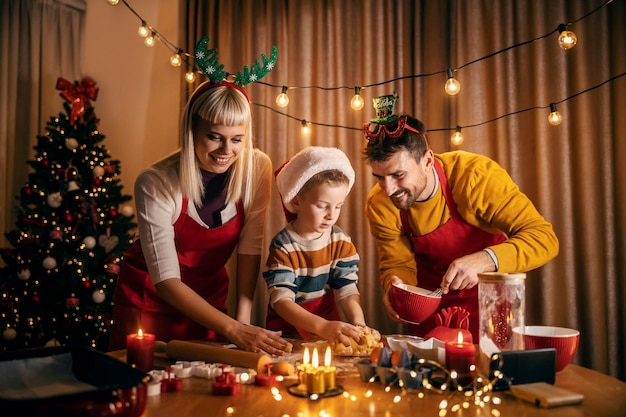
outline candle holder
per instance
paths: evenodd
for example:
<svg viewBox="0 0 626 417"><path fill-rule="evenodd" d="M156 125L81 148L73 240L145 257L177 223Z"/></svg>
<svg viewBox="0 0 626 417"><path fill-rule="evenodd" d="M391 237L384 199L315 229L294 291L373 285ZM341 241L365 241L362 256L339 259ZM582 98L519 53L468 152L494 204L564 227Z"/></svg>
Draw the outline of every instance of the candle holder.
<svg viewBox="0 0 626 417"><path fill-rule="evenodd" d="M343 393L343 388L336 383L336 367L331 364L331 354L330 347L327 346L324 364L320 366L317 348L314 348L310 364L309 361L309 352L308 348L305 349L302 364L297 365L298 375L298 383L288 387L288 392L294 395L314 399L335 396Z"/></svg>
<svg viewBox="0 0 626 417"><path fill-rule="evenodd" d="M295 396L306 398L313 400L330 397L336 396L341 394L345 391L341 385L335 385L335 387L318 394L316 393L309 393L307 389L299 384L294 384L288 387L288 392Z"/></svg>

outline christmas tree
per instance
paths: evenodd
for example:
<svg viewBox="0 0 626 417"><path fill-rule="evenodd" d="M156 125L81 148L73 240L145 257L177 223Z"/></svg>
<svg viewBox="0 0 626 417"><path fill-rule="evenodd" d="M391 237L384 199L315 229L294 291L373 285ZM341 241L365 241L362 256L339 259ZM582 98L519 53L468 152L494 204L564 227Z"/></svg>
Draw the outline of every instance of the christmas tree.
<svg viewBox="0 0 626 417"><path fill-rule="evenodd" d="M27 160L32 170L18 197L16 229L5 234L13 248L1 249L1 254L6 266L0 270L0 349L7 350L61 344L85 345L106 351L111 324L113 295L122 257L134 238L134 209L129 202L132 197L123 194L119 179L120 162L112 159L102 143L105 137L98 130L98 121L90 100L96 100L98 89L94 81L88 78L73 83L59 77L56 87L65 101L63 105L65 112L50 118L46 126L46 134L37 137L34 160Z"/></svg>

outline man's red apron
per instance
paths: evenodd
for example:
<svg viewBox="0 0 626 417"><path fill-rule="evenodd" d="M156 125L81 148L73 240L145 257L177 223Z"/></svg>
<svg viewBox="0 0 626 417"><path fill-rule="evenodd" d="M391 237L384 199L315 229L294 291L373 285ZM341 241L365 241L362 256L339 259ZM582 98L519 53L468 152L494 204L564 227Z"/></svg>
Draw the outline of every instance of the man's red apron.
<svg viewBox="0 0 626 417"><path fill-rule="evenodd" d="M110 350L125 348L127 334L136 333L139 327L145 332L155 334L157 340L168 341L174 339L183 340L215 338L216 334L183 315L159 297L149 275L139 240L136 240L124 256L114 297L114 323L110 343ZM229 279L225 266L236 246L244 221L243 206L237 203L237 215L224 225L215 228L207 229L187 215L188 200L184 197L181 214L174 224L175 243L181 271L181 280L217 309L226 312L226 301L228 293Z"/></svg>
<svg viewBox="0 0 626 417"><path fill-rule="evenodd" d="M335 299L333 291L328 291L324 296L299 304L305 310L330 321L337 321L341 320ZM282 335L295 335L297 333L305 340L310 340L314 335L302 329L296 328L280 317L273 308L268 307L266 326L267 330L282 331Z"/></svg>
<svg viewBox="0 0 626 417"><path fill-rule="evenodd" d="M442 188L447 206L451 214L451 218L443 225L432 232L422 236L415 236L409 222L407 211L401 210L400 214L403 227L412 241L418 273L418 285L423 288L433 290L440 287L442 278L452 261L460 257L482 250L487 247L503 242L507 237L503 234L493 234L467 223L459 214L446 178L440 163L436 160L434 166ZM440 308L445 308L451 306L460 306L470 313L469 324L469 329L472 334L473 340L478 341L478 286L469 289L458 291L452 290L442 297ZM409 333L419 336L423 336L435 327L435 313L419 325L409 325Z"/></svg>

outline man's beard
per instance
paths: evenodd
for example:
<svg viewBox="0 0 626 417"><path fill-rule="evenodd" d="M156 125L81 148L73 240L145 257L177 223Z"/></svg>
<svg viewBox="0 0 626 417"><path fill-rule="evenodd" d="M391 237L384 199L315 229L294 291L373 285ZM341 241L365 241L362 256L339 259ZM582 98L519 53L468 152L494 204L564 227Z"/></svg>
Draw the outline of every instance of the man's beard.
<svg viewBox="0 0 626 417"><path fill-rule="evenodd" d="M392 202L398 209L403 210L407 210L410 208L413 203L415 199L407 189L404 189L399 193L403 195L401 199L397 199L393 197L393 195L390 197Z"/></svg>

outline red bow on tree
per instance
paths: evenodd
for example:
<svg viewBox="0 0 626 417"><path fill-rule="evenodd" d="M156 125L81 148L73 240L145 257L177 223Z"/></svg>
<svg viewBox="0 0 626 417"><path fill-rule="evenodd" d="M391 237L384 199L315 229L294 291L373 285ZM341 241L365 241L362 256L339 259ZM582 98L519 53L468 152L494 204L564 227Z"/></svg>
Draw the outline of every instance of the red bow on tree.
<svg viewBox="0 0 626 417"><path fill-rule="evenodd" d="M98 92L98 88L93 80L85 76L80 82L75 82L73 83L60 77L57 79L56 90L63 90L59 95L72 104L72 107L70 117L70 123L73 125L78 119L83 117L85 110L91 107L90 100L96 100ZM93 112L91 117L94 117Z"/></svg>

